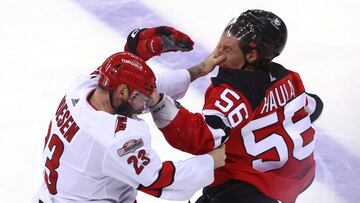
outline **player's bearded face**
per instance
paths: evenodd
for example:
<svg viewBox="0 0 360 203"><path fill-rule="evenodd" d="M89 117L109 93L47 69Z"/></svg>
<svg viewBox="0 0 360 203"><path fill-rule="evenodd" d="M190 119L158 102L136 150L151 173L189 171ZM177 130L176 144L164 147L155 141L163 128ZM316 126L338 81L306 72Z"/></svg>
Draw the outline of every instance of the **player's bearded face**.
<svg viewBox="0 0 360 203"><path fill-rule="evenodd" d="M115 108L117 109L114 109L116 114L118 114L126 116L131 117L131 115L135 112L134 109L133 109L128 101L123 101Z"/></svg>
<svg viewBox="0 0 360 203"><path fill-rule="evenodd" d="M117 114L119 114L131 117L131 115L135 114L139 114L143 112L145 110L149 108L150 100L150 98L139 92L135 90L136 91L133 91L129 98L127 100L123 100L116 108L115 110Z"/></svg>
<svg viewBox="0 0 360 203"><path fill-rule="evenodd" d="M136 114L137 112L138 114L149 108L149 104L151 103L150 97L147 96L135 90L134 90L129 99L129 103L134 110Z"/></svg>

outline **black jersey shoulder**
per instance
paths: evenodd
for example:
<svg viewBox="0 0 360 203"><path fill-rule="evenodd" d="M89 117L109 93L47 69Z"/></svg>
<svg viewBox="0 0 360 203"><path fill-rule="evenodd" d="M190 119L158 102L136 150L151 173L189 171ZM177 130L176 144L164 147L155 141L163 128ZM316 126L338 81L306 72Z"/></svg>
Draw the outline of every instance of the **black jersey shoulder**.
<svg viewBox="0 0 360 203"><path fill-rule="evenodd" d="M214 86L218 86L224 83L228 84L235 89L243 94L249 102L253 110L260 104L265 95L267 89L271 87L272 84L288 75L289 71L279 64L271 62L266 68L265 66L262 70L253 71L237 70L233 69L223 68L219 68L219 72L217 76L211 79Z"/></svg>

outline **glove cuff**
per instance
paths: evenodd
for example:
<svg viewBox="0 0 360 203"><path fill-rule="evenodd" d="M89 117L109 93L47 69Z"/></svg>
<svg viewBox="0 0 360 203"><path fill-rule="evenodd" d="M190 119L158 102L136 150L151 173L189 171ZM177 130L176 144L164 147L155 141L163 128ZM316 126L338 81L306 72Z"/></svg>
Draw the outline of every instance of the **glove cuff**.
<svg viewBox="0 0 360 203"><path fill-rule="evenodd" d="M125 45L125 50L137 55L138 55L137 51L137 47L139 40L140 33L145 29L140 29L138 28L136 29L131 32L130 33L127 38L127 42L126 47ZM127 47L128 50L126 50Z"/></svg>
<svg viewBox="0 0 360 203"><path fill-rule="evenodd" d="M170 124L173 119L175 118L179 111L180 104L176 101L175 101L168 96L165 95L162 100L158 102L155 106L150 107L150 109L153 119L155 123L158 128L163 128Z"/></svg>

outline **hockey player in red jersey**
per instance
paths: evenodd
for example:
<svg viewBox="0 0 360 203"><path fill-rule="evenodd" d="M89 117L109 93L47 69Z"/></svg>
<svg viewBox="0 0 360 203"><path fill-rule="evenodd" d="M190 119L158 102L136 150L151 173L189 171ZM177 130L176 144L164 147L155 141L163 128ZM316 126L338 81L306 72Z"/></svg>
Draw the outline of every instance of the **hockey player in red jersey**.
<svg viewBox="0 0 360 203"><path fill-rule="evenodd" d="M215 181L203 190L203 195L198 199L197 203L233 203L237 202L256 203L271 203L280 201L284 203L292 203L296 201L297 196L311 184L315 175L314 145L316 132L311 123L318 118L322 110L322 102L318 96L306 92L299 74L271 61L281 53L285 46L287 38L287 29L283 21L276 15L271 12L260 10L248 10L232 20L226 27L220 39L218 46L220 55L225 55L226 59L220 64L219 73L212 81L205 94L205 103L201 113L192 113L167 96L160 94L160 102L151 109L154 121L172 146L183 151L194 154L202 154L220 146L226 142L226 151L227 157L225 166L215 170ZM135 53L141 56L142 53Z"/></svg>
<svg viewBox="0 0 360 203"><path fill-rule="evenodd" d="M45 142L43 154L44 168L44 175L43 184L33 199L33 203L51 203L104 202L134 203L138 190L160 198L172 200L187 200L198 190L212 182L214 177L214 169L223 166L225 162L225 147L213 150L206 154L175 162L169 161L162 162L157 154L151 147L150 131L145 122L137 117L136 113L144 110L158 102L155 87L175 98L184 94L191 80L191 74L187 70L171 71L177 73L161 76L157 82L153 72L142 59L128 52L120 52L111 56L93 73L79 76L61 101L51 120ZM210 59L208 65L215 66L219 61ZM192 47L192 40L188 39L189 51ZM173 81L174 86L166 85L167 81ZM201 66L191 68L195 71ZM178 47L173 47L174 52ZM168 51L160 48L160 51Z"/></svg>

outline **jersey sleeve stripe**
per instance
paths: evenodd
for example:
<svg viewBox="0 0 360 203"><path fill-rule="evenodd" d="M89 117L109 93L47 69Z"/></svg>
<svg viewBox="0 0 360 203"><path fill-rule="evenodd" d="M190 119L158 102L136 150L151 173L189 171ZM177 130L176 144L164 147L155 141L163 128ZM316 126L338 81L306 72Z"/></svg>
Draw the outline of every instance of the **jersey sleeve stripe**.
<svg viewBox="0 0 360 203"><path fill-rule="evenodd" d="M156 197L160 197L162 193L162 189L170 185L174 182L174 178L176 169L173 163L174 162L168 161L165 162L164 161L161 169L159 172L158 178L150 185L146 187L147 186L139 185L139 187L137 189L142 191L143 192L151 195Z"/></svg>
<svg viewBox="0 0 360 203"><path fill-rule="evenodd" d="M215 110L204 109L202 112L205 118L205 122L207 123L208 127L212 134L215 142L215 148L219 146L227 140L230 134L231 129L230 124L224 114L219 111ZM220 132L218 131L221 130Z"/></svg>
<svg viewBox="0 0 360 203"><path fill-rule="evenodd" d="M223 113L219 111L210 109L204 109L203 111L202 109L202 114L206 116L206 115L210 115L211 117L211 115L218 116L226 126L230 126L230 123L229 122Z"/></svg>
<svg viewBox="0 0 360 203"><path fill-rule="evenodd" d="M307 94L307 109L309 109L310 117L311 122L314 122L320 115L323 109L323 103L322 101L317 95L309 93L305 93Z"/></svg>
<svg viewBox="0 0 360 203"><path fill-rule="evenodd" d="M230 134L231 128L224 123L221 118L215 115L206 115L205 118L206 124L207 122L208 127L212 134L214 138L215 142L215 147L219 146L227 140L227 139Z"/></svg>

